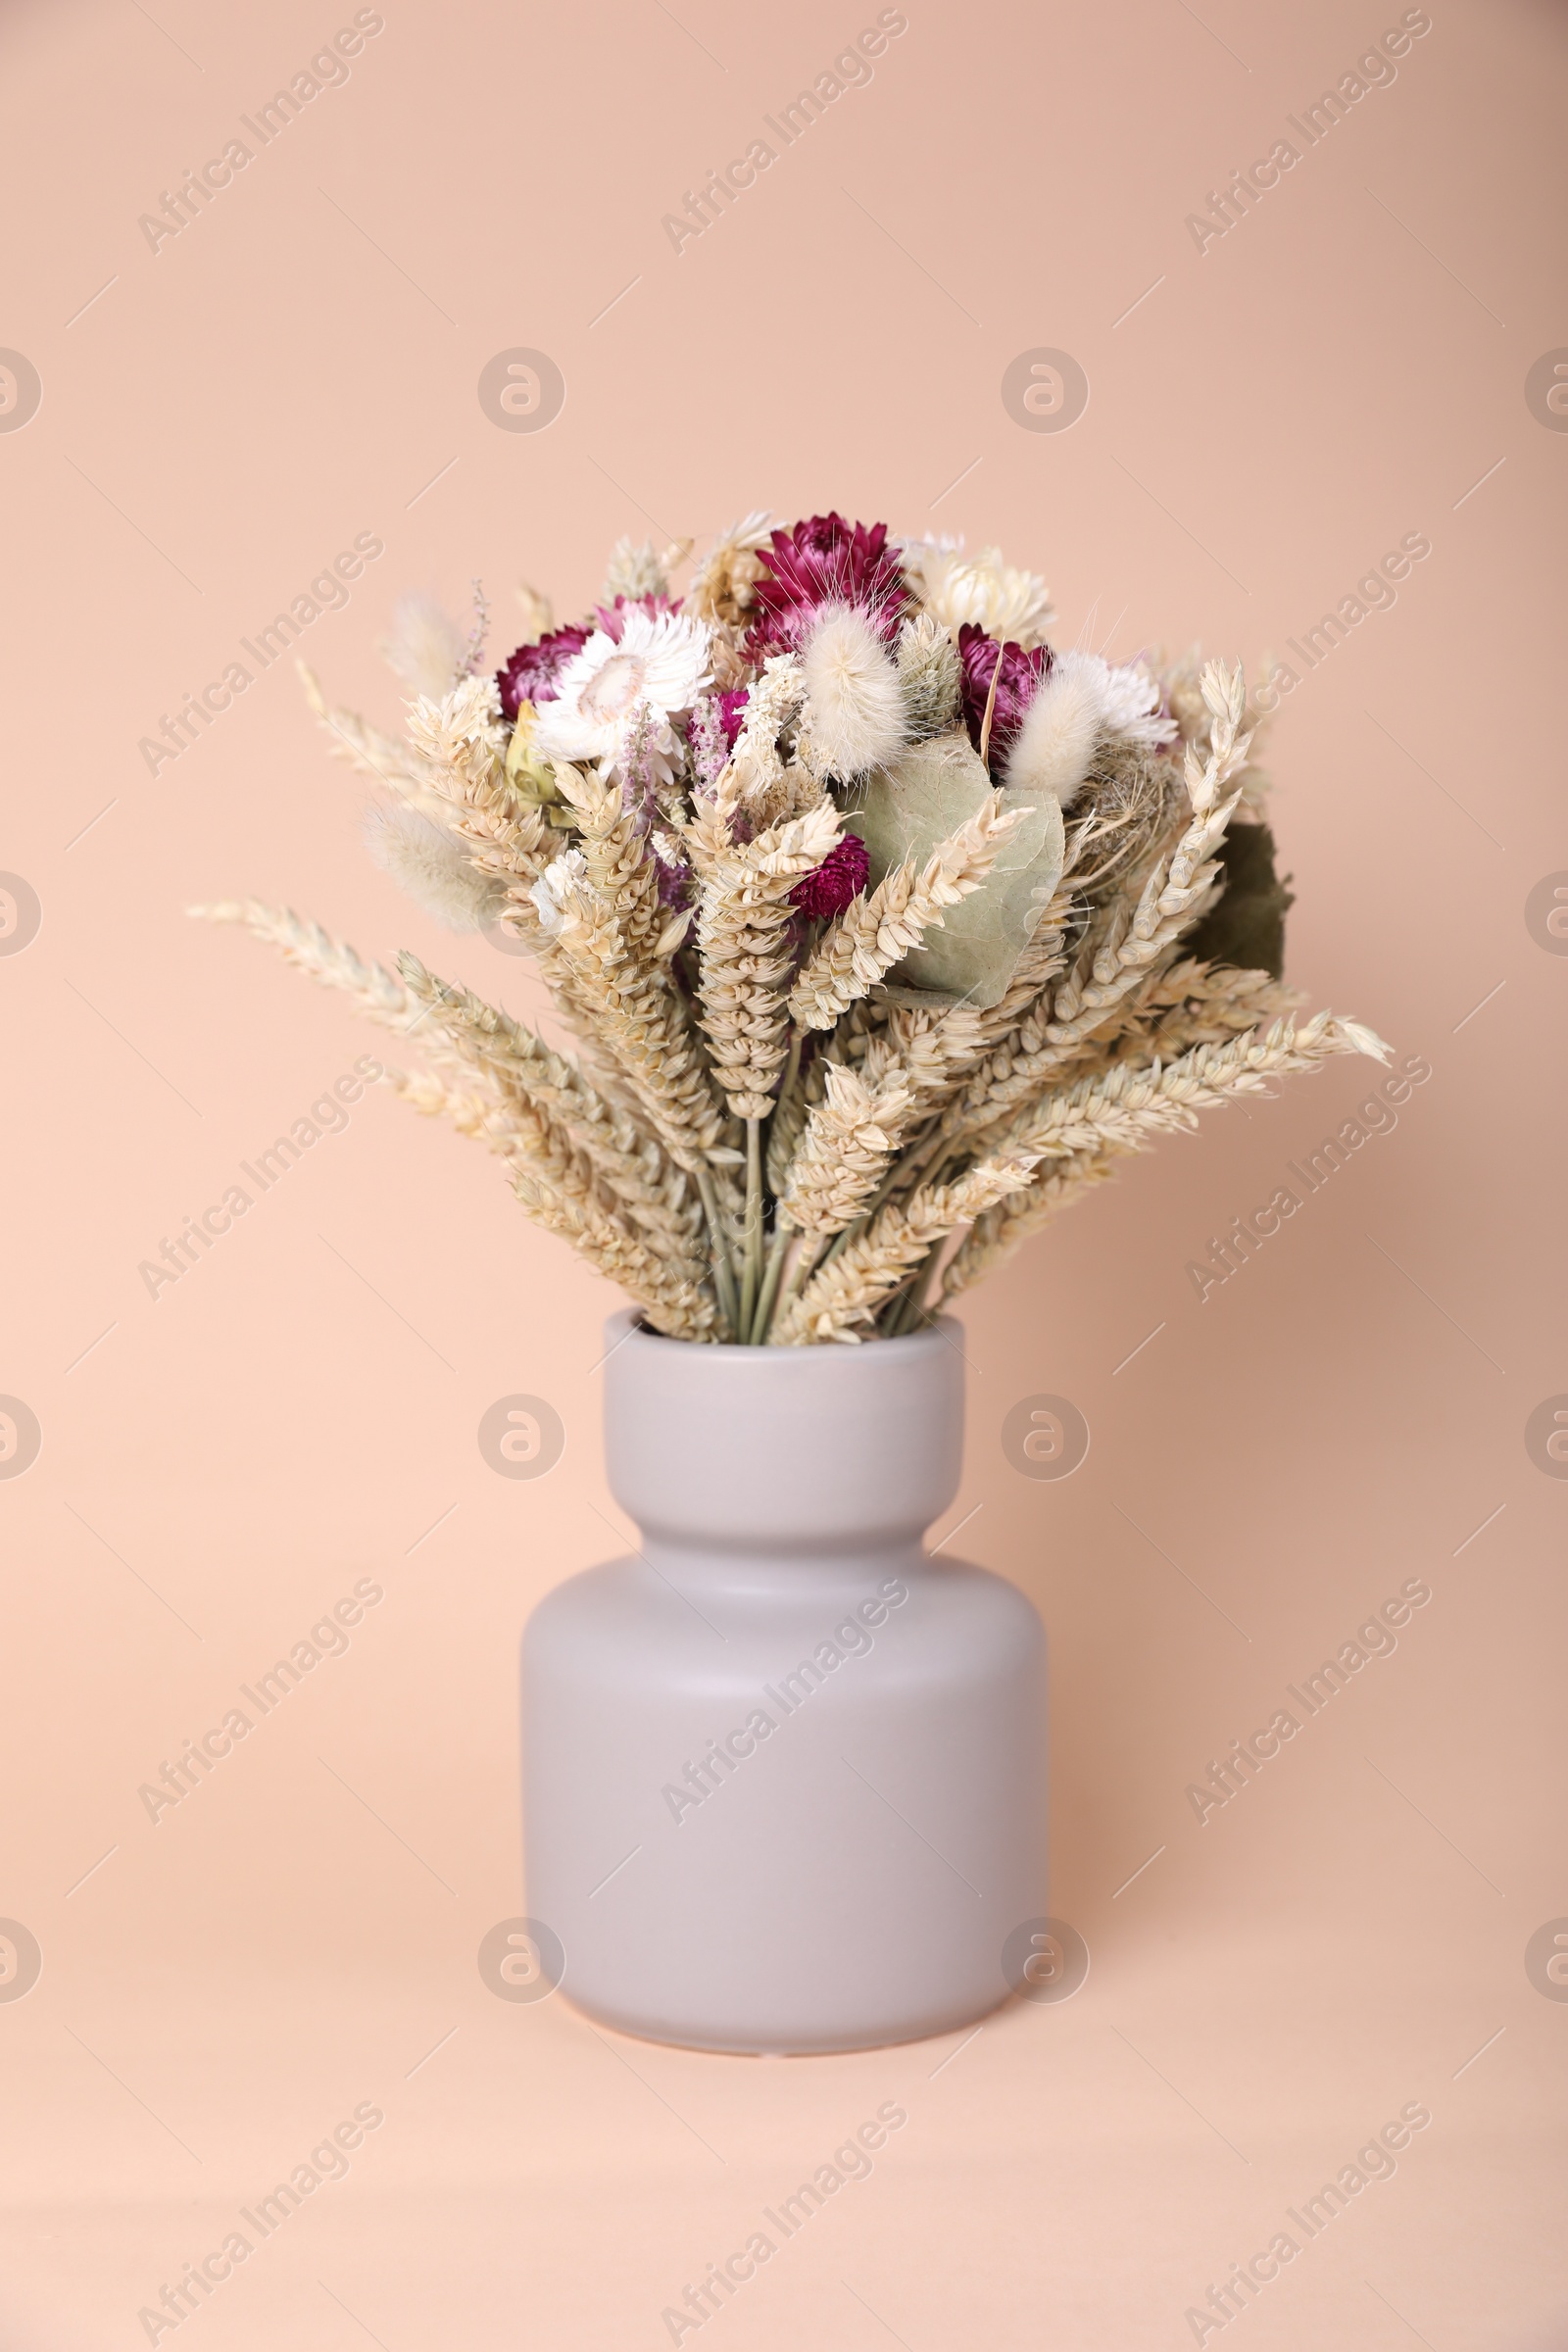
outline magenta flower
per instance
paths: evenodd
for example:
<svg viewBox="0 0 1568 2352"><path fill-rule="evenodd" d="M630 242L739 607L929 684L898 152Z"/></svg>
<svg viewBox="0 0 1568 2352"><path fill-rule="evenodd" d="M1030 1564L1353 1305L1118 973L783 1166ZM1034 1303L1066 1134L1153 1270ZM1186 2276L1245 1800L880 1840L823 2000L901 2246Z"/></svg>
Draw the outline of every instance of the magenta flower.
<svg viewBox="0 0 1568 2352"><path fill-rule="evenodd" d="M828 920L842 912L867 886L869 861L865 843L854 832L845 834L817 867L801 878L790 893L791 904L809 920Z"/></svg>
<svg viewBox="0 0 1568 2352"><path fill-rule="evenodd" d="M587 643L588 629L576 624L568 624L544 636L537 642L517 647L497 674L503 712L510 721L515 721L520 701L526 700L536 705L557 698L556 680L562 668Z"/></svg>
<svg viewBox="0 0 1568 2352"><path fill-rule="evenodd" d="M1009 750L1042 680L1048 675L1054 663L1054 652L1047 645L1027 652L1011 640L1000 645L973 623L963 623L958 636L962 711L972 745L978 752L984 716L1000 657L1001 669L987 749L988 763L995 767Z"/></svg>
<svg viewBox="0 0 1568 2352"><path fill-rule="evenodd" d="M824 608L849 605L863 612L887 643L895 638L908 599L896 552L887 546L887 525L849 524L836 512L800 520L790 530L774 529L770 549L760 551L768 573L755 583L749 648L758 659L798 648Z"/></svg>
<svg viewBox="0 0 1568 2352"><path fill-rule="evenodd" d="M746 710L749 700L749 688L721 692L717 698L719 716L728 748L733 751L744 721Z"/></svg>
<svg viewBox="0 0 1568 2352"><path fill-rule="evenodd" d="M626 611L639 608L651 615L679 609L679 602L658 594L650 593L640 598L629 598L618 594L611 606L595 607L596 617L601 629L616 643L620 642L624 630Z"/></svg>

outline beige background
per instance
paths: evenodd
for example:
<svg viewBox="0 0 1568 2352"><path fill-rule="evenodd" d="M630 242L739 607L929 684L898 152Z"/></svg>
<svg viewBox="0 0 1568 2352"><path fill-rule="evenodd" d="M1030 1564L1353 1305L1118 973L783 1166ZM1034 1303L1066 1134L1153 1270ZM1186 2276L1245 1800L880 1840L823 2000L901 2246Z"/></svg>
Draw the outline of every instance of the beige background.
<svg viewBox="0 0 1568 2352"><path fill-rule="evenodd" d="M387 0L384 31L187 230L153 254L136 221L351 19L346 5L11 0L1 33L8 262L1 338L39 369L43 406L0 446L8 786L0 862L37 890L43 929L0 973L9 1058L3 1388L40 1416L42 1456L1 1494L5 1832L0 1909L39 1938L43 1977L0 2015L7 2352L78 2352L146 2341L136 2314L363 2100L385 2125L184 2327L205 2346L625 2352L669 2341L659 2314L888 2098L909 2125L703 2335L748 2352L1172 2347L1195 2340L1184 2314L1409 2101L1432 2125L1236 2322L1253 2352L1564 2344L1559 2124L1568 2014L1526 1978L1528 1936L1563 1913L1561 1485L1526 1454L1526 1416L1568 1384L1562 1310L1561 961L1526 930L1528 892L1568 861L1561 804L1559 482L1568 448L1526 408L1526 370L1568 338L1556 246L1566 55L1559 8L1433 0L1431 31L1241 225L1200 254L1184 220L1399 18L1371 0L1129 0L1093 9L934 5L715 227L676 256L660 220L875 17L870 6L521 8ZM526 967L426 926L362 855L358 789L325 757L283 662L156 778L136 747L360 531L386 548L306 649L342 699L396 716L374 647L402 586L488 584L505 652L522 576L580 611L618 533L708 534L755 503L789 516L836 502L848 514L996 542L1053 582L1064 641L1260 653L1307 627L1408 531L1433 554L1288 702L1273 740L1296 981L1431 1061L1433 1078L1243 1275L1200 1305L1183 1268L1362 1099L1375 1072L1346 1064L1133 1167L969 1304L970 1424L960 1547L1030 1591L1054 1636L1054 1908L1087 1938L1094 1966L1073 2001L1004 2010L973 2040L786 2064L706 2059L597 2034L563 2001L506 2006L478 1980L479 1937L521 1905L514 1654L530 1603L618 1541L602 1479L595 1362L611 1293L527 1226L487 1160L377 1094L156 1303L136 1267L376 1040L246 941L187 923L187 903L243 890L293 901L376 953L404 944L525 1010ZM136 1790L364 1575L385 1590L352 1642L155 1827ZM1433 1601L1242 1797L1200 1827L1185 1788L1412 1576ZM474 1443L485 1406L515 1390L547 1395L569 1431L564 1463L538 1485L496 1478ZM1007 1407L1036 1391L1072 1397L1094 1431L1088 1462L1065 1484L1019 1478L998 1443ZM548 351L568 394L547 433L502 434L477 406L479 369L509 345ZM1003 369L1035 345L1071 351L1093 392L1070 433L1024 433L1001 404Z"/></svg>

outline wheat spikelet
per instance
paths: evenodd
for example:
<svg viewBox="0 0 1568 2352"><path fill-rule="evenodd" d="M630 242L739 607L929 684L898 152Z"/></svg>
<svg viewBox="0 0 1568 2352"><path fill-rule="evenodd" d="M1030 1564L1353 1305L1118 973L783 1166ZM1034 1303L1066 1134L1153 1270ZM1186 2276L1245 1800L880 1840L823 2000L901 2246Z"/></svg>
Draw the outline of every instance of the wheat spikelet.
<svg viewBox="0 0 1568 2352"><path fill-rule="evenodd" d="M248 899L191 907L186 911L197 919L244 926L255 936L276 947L287 961L320 983L350 997L363 1010L385 1025L405 1031L419 1022L425 1009L399 979L379 964L366 962L351 946L332 937L320 925L288 909L275 907Z"/></svg>
<svg viewBox="0 0 1568 2352"><path fill-rule="evenodd" d="M645 965L653 960L668 920L659 897L659 864L648 840L626 808L622 792L592 772L558 763L555 777L565 799L577 815L586 885L612 906L631 961Z"/></svg>
<svg viewBox="0 0 1568 2352"><path fill-rule="evenodd" d="M701 969L699 988L702 1027L708 1039L717 1080L736 1117L760 1121L772 1110L772 1092L787 1052L786 983L790 966L791 891L799 877L821 863L838 838L840 818L831 802L823 799L813 809L772 827L749 843L730 846L714 859L701 882L697 925Z"/></svg>
<svg viewBox="0 0 1568 2352"><path fill-rule="evenodd" d="M805 1029L827 1029L918 943L928 928L942 925L942 911L971 894L989 874L1004 841L1028 810L1001 811L988 804L937 848L918 874L912 857L887 874L874 892L856 901L829 928L790 991L789 1013Z"/></svg>
<svg viewBox="0 0 1568 2352"><path fill-rule="evenodd" d="M446 1114L465 1133L486 1144L508 1165L517 1199L536 1222L565 1239L604 1274L635 1298L656 1329L677 1339L704 1340L713 1337L714 1311L701 1265L658 1253L620 1221L612 1204L597 1189L587 1160L551 1132L547 1121L518 1102L447 1085L426 1075L398 1081L398 1090L424 1115Z"/></svg>
<svg viewBox="0 0 1568 2352"><path fill-rule="evenodd" d="M1114 1176L1119 1155L1109 1151L1075 1153L1054 1161L1039 1171L1027 1190L1012 1196L982 1212L945 1269L939 1303L943 1304L1006 1263L1028 1240L1081 1194Z"/></svg>
<svg viewBox="0 0 1568 2352"><path fill-rule="evenodd" d="M689 1254L701 1232L702 1208L686 1175L623 1109L608 1102L575 1064L549 1049L535 1033L468 991L434 978L416 957L405 952L397 965L410 994L430 1008L432 1024L453 1048L505 1090L512 1090L572 1137L626 1216Z"/></svg>
<svg viewBox="0 0 1568 2352"><path fill-rule="evenodd" d="M773 1343L796 1346L858 1340L858 1326L869 1324L887 1298L947 1235L1028 1183L1035 1161L1027 1152L1008 1152L988 1160L951 1184L921 1187L905 1205L885 1205L864 1233L811 1277L774 1325Z"/></svg>
<svg viewBox="0 0 1568 2352"><path fill-rule="evenodd" d="M906 723L911 738L920 740L945 734L958 723L960 705L960 668L954 635L933 613L922 612L902 624L897 650L897 665Z"/></svg>
<svg viewBox="0 0 1568 2352"><path fill-rule="evenodd" d="M1273 1079L1313 1068L1332 1056L1358 1053L1385 1061L1391 1049L1364 1025L1323 1012L1298 1030L1290 1020L1275 1021L1266 1033L1250 1032L1223 1045L1199 1045L1169 1064L1141 1067L1121 1062L1102 1074L1082 1081L1022 1113L1007 1132L1007 1146L1051 1157L1086 1151L1141 1151L1156 1133L1195 1126L1199 1110L1218 1106L1235 1095L1267 1092Z"/></svg>
<svg viewBox="0 0 1568 2352"><path fill-rule="evenodd" d="M1079 1082L1020 1115L997 1148L1038 1153L1045 1163L1026 1193L977 1224L947 1269L942 1297L954 1297L1004 1261L1068 1200L1112 1173L1117 1158L1152 1147L1160 1134L1194 1127L1200 1109L1219 1106L1236 1095L1267 1092L1278 1077L1318 1067L1326 1058L1351 1053L1386 1060L1389 1049L1373 1032L1356 1022L1322 1012L1298 1030L1288 1020L1278 1020L1262 1035L1254 1030L1222 1045L1200 1044L1170 1063L1137 1067L1125 1062Z"/></svg>
<svg viewBox="0 0 1568 2352"><path fill-rule="evenodd" d="M885 1069L876 1083L844 1064L824 1065L824 1100L809 1111L800 1144L790 1162L779 1202L780 1213L794 1227L822 1238L838 1232L854 1220L880 1181L915 1097L896 1063Z"/></svg>
<svg viewBox="0 0 1568 2352"><path fill-rule="evenodd" d="M428 793L446 826L467 846L470 863L505 889L507 903L499 918L501 926L535 952L549 976L552 945L530 897L541 873L560 849L560 837L536 803L526 799L507 778L504 761L505 732L499 718L493 681L469 679L439 703L417 702L409 724L418 745Z"/></svg>
<svg viewBox="0 0 1568 2352"><path fill-rule="evenodd" d="M666 1337L710 1342L715 1336L715 1310L709 1293L657 1257L619 1224L580 1202L553 1193L529 1167L516 1174L514 1187L517 1199L535 1221L565 1239L609 1280L617 1284L642 1305L647 1322Z"/></svg>
<svg viewBox="0 0 1568 2352"><path fill-rule="evenodd" d="M379 732L357 713L345 708L328 705L314 671L302 661L296 663L309 707L330 739L330 755L371 777L400 800L416 807L426 815L441 816L444 805L417 757L412 758L407 746Z"/></svg>
<svg viewBox="0 0 1568 2352"><path fill-rule="evenodd" d="M747 814L756 833L766 829L798 810L786 805L797 787L786 788L787 766L778 740L801 712L806 691L801 662L793 653L770 658L749 693L742 727L731 757L736 803ZM820 787L813 782L808 787L811 798L820 798Z"/></svg>
<svg viewBox="0 0 1568 2352"><path fill-rule="evenodd" d="M469 782L492 782L503 772L509 732L501 715L499 694L493 677L466 675L446 694L436 698L416 696L409 707L408 733L416 752L434 768Z"/></svg>
<svg viewBox="0 0 1568 2352"><path fill-rule="evenodd" d="M1179 936L1203 913L1218 867L1212 858L1240 796L1221 797L1222 789L1245 760L1250 738L1238 732L1246 696L1242 672L1211 662L1202 672L1202 692L1211 713L1212 733L1206 757L1193 744L1187 748L1185 780L1193 816L1167 862L1157 858L1133 899L1136 876L1103 913L1071 973L1054 992L1046 1018L1040 1009L1022 1025L1004 1071L981 1071L948 1121L950 1139L986 1129L1083 1055L1086 1045L1123 1018L1126 999L1174 956Z"/></svg>
<svg viewBox="0 0 1568 2352"><path fill-rule="evenodd" d="M1222 1043L1234 1035L1291 1015L1303 1001L1300 992L1263 971L1209 965L1184 960L1169 967L1138 994L1128 1053L1152 1047L1165 1061L1200 1044Z"/></svg>
<svg viewBox="0 0 1568 2352"><path fill-rule="evenodd" d="M566 973L571 999L582 1020L619 1066L666 1152L684 1170L707 1177L718 1153L728 1154L724 1109L681 1004L665 978L631 968L614 915L598 905L594 894L583 892L553 944Z"/></svg>

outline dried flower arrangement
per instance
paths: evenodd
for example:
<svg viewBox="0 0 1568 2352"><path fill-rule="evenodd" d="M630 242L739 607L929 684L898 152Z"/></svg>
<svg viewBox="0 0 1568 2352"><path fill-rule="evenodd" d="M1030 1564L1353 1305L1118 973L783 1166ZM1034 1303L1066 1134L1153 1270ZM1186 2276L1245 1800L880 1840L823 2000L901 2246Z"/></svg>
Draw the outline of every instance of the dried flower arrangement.
<svg viewBox="0 0 1568 2352"><path fill-rule="evenodd" d="M1346 1053L1387 1054L1365 1026L1321 1012L1298 1027L1281 970L1286 893L1276 879L1239 669L1192 659L1159 669L1050 647L1045 584L982 552L820 515L773 530L759 513L725 533L677 598L668 576L688 552L618 543L597 612L562 628L528 589L529 634L494 678L481 670L485 604L467 640L424 600L405 600L389 658L415 692L405 746L307 690L337 750L386 792L369 819L371 853L450 929L499 928L533 954L578 1057L405 954L389 972L292 913L244 901L194 911L250 928L390 1028L417 1038L429 1068L389 1080L421 1112L441 1112L500 1155L522 1205L631 1295L653 1330L687 1342L802 1345L906 1334L1003 1261L1072 1198L1198 1112Z"/></svg>

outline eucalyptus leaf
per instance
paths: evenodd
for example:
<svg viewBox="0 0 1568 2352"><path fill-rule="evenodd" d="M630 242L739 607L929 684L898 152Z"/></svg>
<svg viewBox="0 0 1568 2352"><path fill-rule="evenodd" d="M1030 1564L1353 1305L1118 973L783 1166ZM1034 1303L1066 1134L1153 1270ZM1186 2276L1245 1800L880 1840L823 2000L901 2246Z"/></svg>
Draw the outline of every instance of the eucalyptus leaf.
<svg viewBox="0 0 1568 2352"><path fill-rule="evenodd" d="M978 890L944 913L942 927L928 929L922 942L888 976L904 1003L906 990L988 1008L1003 998L1025 946L1061 874L1065 850L1060 805L1050 793L996 788L964 730L912 744L890 765L874 770L847 808L846 822L866 844L872 888L911 854L922 867L934 850L989 802L1029 811L1002 846L991 874Z"/></svg>

